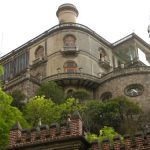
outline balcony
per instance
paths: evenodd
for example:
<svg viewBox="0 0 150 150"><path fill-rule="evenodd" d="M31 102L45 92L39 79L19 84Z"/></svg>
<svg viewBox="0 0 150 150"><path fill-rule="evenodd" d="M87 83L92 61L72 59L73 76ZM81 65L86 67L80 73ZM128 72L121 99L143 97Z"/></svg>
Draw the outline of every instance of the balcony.
<svg viewBox="0 0 150 150"><path fill-rule="evenodd" d="M47 61L46 57L40 57L38 58L34 60L33 59L32 66L34 66L38 65Z"/></svg>
<svg viewBox="0 0 150 150"><path fill-rule="evenodd" d="M99 65L104 68L106 69L110 69L111 67L110 62L106 60L102 59L99 59Z"/></svg>
<svg viewBox="0 0 150 150"><path fill-rule="evenodd" d="M63 55L64 54L68 55L71 54L77 54L78 50L79 49L75 46L64 46L61 51Z"/></svg>
<svg viewBox="0 0 150 150"><path fill-rule="evenodd" d="M99 79L99 78L95 76L89 74L83 73L57 73L59 74L55 74L51 76L49 76L43 79L42 82L54 80L52 81L56 81L59 85L63 86L67 86L69 85L85 87L91 89L97 88L99 84L98 85Z"/></svg>

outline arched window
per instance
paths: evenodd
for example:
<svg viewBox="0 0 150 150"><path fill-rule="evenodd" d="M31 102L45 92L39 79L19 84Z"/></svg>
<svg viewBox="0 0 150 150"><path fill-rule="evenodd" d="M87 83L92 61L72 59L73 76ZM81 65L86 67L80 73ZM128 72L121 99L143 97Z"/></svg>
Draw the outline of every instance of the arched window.
<svg viewBox="0 0 150 150"><path fill-rule="evenodd" d="M63 40L64 42L64 46L69 46L67 47L71 46L69 47L75 46L76 39L75 36L74 36L70 34L68 35L66 35Z"/></svg>
<svg viewBox="0 0 150 150"><path fill-rule="evenodd" d="M44 55L44 47L42 46L38 46L38 47L35 51L35 59L42 58Z"/></svg>
<svg viewBox="0 0 150 150"><path fill-rule="evenodd" d="M112 93L110 92L105 92L101 95L100 99L103 101L110 100L108 99L112 98Z"/></svg>
<svg viewBox="0 0 150 150"><path fill-rule="evenodd" d="M104 49L103 48L99 48L99 53L100 51L99 56L100 60L103 61L107 60L107 55Z"/></svg>
<svg viewBox="0 0 150 150"><path fill-rule="evenodd" d="M73 73L77 72L77 64L73 61L67 61L66 63L65 61L64 68L64 72L69 73Z"/></svg>

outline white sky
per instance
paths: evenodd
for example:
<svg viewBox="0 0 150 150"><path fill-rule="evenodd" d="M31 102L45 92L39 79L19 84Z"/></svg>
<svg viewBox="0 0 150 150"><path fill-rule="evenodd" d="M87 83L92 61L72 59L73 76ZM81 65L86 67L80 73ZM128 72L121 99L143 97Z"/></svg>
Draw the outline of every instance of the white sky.
<svg viewBox="0 0 150 150"><path fill-rule="evenodd" d="M0 0L0 50L1 56L16 48L21 45L50 28L58 24L58 19L57 21L56 12L58 6L64 3L70 3L75 4L79 12L79 16L77 22L85 25L89 27L96 32L101 36L110 42L114 42L133 32L134 32L142 38L147 42L150 43L150 38L148 38L147 28L150 23L150 0Z"/></svg>

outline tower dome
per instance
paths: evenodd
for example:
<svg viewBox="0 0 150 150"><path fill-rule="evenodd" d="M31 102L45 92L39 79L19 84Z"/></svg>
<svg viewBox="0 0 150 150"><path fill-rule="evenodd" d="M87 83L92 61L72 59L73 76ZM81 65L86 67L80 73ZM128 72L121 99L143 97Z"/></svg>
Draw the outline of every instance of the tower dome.
<svg viewBox="0 0 150 150"><path fill-rule="evenodd" d="M58 8L58 9L56 13L57 17L58 17L59 23L64 23L71 22L76 23L76 19L78 15L79 14L77 9L75 5L74 7L74 5L69 3L67 3L60 5Z"/></svg>

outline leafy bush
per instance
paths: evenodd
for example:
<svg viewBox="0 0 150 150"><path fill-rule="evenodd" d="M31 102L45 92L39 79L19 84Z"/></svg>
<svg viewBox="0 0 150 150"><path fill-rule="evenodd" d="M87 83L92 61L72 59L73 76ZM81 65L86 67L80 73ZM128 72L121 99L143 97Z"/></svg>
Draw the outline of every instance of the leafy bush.
<svg viewBox="0 0 150 150"><path fill-rule="evenodd" d="M37 91L36 95L39 96L43 96L47 99L50 99L54 102L58 104L62 103L63 101L64 103L64 93L62 87L58 86L54 81L48 81L50 82L46 82L41 85L41 86Z"/></svg>

